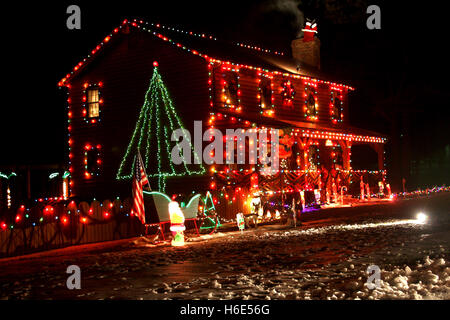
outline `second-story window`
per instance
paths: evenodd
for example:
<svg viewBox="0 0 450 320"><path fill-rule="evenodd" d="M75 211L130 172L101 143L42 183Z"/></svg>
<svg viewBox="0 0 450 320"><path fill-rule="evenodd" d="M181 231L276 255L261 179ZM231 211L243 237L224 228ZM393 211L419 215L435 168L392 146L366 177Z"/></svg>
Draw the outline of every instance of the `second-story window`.
<svg viewBox="0 0 450 320"><path fill-rule="evenodd" d="M239 87L239 77L237 73L232 71L223 73L222 86L222 100L224 107L233 109L240 112L241 109L239 101L239 96L240 92Z"/></svg>
<svg viewBox="0 0 450 320"><path fill-rule="evenodd" d="M261 109L261 114L268 116L272 116L274 114L273 101L272 90L272 86L271 79L266 77L262 77L259 82L258 92L258 96Z"/></svg>
<svg viewBox="0 0 450 320"><path fill-rule="evenodd" d="M309 120L317 120L318 118L318 113L317 92L317 84L309 83L308 82L305 86L304 101L304 106L303 108L305 117Z"/></svg>
<svg viewBox="0 0 450 320"><path fill-rule="evenodd" d="M331 118L333 123L343 122L343 107L342 94L341 90L337 90L333 89L331 91Z"/></svg>
<svg viewBox="0 0 450 320"><path fill-rule="evenodd" d="M101 94L100 88L102 87L102 83L100 82L98 83L91 83L93 84L86 83L84 84L83 107L83 112L84 120L88 123L95 123L101 120L101 105L103 104L103 100Z"/></svg>
<svg viewBox="0 0 450 320"><path fill-rule="evenodd" d="M281 93L283 101L283 105L286 106L292 106L296 92L295 91L292 81L288 79L285 79L281 84Z"/></svg>
<svg viewBox="0 0 450 320"><path fill-rule="evenodd" d="M94 118L99 117L100 112L99 107L99 90L98 88L94 88L92 89L88 89L87 91L88 117L90 118Z"/></svg>

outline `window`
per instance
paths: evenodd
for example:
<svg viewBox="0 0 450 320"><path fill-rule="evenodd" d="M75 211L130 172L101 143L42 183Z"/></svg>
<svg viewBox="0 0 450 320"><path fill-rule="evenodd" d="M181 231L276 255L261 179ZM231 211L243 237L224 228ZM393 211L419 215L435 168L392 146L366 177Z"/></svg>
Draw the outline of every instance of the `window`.
<svg viewBox="0 0 450 320"><path fill-rule="evenodd" d="M305 117L309 120L317 120L318 118L318 111L317 96L316 85L312 84L308 84L305 86L304 101L304 113Z"/></svg>
<svg viewBox="0 0 450 320"><path fill-rule="evenodd" d="M91 118L99 117L99 91L96 87L96 89L88 89L87 93L88 105L88 117Z"/></svg>
<svg viewBox="0 0 450 320"><path fill-rule="evenodd" d="M273 107L273 103L271 79L270 78L262 77L260 80L258 90L258 96L260 104L261 109L261 113L267 116L272 116L274 112Z"/></svg>
<svg viewBox="0 0 450 320"><path fill-rule="evenodd" d="M85 176L86 178L90 178L93 176L99 176L102 161L100 156L101 146L99 145L94 146L89 143L85 145L84 162L85 170Z"/></svg>
<svg viewBox="0 0 450 320"><path fill-rule="evenodd" d="M239 99L238 97L240 93L238 80L239 78L237 72L227 72L223 74L223 78L222 83L223 87L222 92L222 100L224 104L224 107L234 109L240 112Z"/></svg>
<svg viewBox="0 0 450 320"><path fill-rule="evenodd" d="M95 83L91 84L87 83L84 84L83 99L83 112L84 120L88 123L95 123L101 120L101 116L100 118L101 112L101 105L103 104L103 100L101 94L100 88L102 87L102 82L98 82L100 83Z"/></svg>
<svg viewBox="0 0 450 320"><path fill-rule="evenodd" d="M343 107L342 94L341 90L338 90L332 89L331 94L331 118L333 123L343 122Z"/></svg>
<svg viewBox="0 0 450 320"><path fill-rule="evenodd" d="M292 106L293 104L295 94L295 90L293 84L290 80L287 79L283 81L281 85L281 93L283 101L283 105L286 106Z"/></svg>

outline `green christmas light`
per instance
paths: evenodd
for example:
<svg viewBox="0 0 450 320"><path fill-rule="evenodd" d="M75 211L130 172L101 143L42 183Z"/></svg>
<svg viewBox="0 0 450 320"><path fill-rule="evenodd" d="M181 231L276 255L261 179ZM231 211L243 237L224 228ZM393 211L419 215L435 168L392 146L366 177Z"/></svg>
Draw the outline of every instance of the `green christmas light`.
<svg viewBox="0 0 450 320"><path fill-rule="evenodd" d="M131 179L134 171L134 159L138 151L143 155L143 160L147 171L148 177L157 178L159 191L165 192L166 180L169 177L179 177L195 175L202 175L206 173L205 168L200 164L197 170L190 169L184 161L179 167L175 167L171 159L170 147L176 144L170 140L169 133L179 128L184 129L182 122L176 111L167 89L158 71L157 63L155 61L153 75L149 87L145 95L145 100L140 112L135 129L116 176L117 180ZM197 163L201 163L200 159L196 152L193 150L191 141L187 139ZM152 147L152 143L157 145Z"/></svg>
<svg viewBox="0 0 450 320"><path fill-rule="evenodd" d="M17 175L17 174L13 172L8 175L0 172L0 178L3 178L8 180L12 177L16 177Z"/></svg>

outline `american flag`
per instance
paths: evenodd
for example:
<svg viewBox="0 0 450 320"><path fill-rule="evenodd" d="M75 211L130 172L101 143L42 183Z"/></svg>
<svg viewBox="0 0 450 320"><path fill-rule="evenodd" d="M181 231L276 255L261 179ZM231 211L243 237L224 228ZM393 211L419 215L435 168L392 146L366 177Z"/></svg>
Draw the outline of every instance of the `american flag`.
<svg viewBox="0 0 450 320"><path fill-rule="evenodd" d="M140 154L138 153L135 159L135 169L133 181L133 207L131 213L137 216L140 221L145 225L145 215L143 193L143 186L149 183L146 173L145 174L143 163Z"/></svg>

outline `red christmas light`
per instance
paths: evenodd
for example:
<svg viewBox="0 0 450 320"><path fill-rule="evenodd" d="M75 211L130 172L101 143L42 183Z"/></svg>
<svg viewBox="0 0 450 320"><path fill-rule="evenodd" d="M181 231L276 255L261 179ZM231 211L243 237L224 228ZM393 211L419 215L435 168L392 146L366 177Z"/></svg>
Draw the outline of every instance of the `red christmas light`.
<svg viewBox="0 0 450 320"><path fill-rule="evenodd" d="M44 209L44 215L53 215L54 211L54 209L51 205L47 205Z"/></svg>

